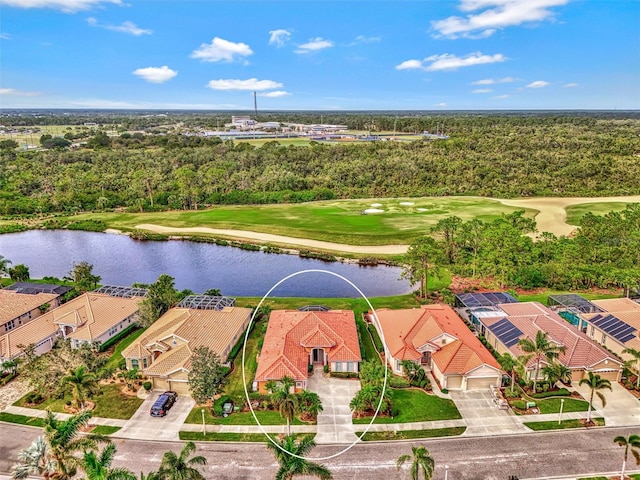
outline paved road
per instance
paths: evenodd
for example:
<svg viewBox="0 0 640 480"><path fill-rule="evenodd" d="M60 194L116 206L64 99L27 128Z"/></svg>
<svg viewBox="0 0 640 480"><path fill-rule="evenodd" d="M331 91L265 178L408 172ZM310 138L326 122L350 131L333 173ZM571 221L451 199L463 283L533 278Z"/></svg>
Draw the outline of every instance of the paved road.
<svg viewBox="0 0 640 480"><path fill-rule="evenodd" d="M445 463L449 465L449 480L507 480L510 475L516 475L521 479L592 473L593 468L602 471L616 471L620 466L623 451L611 441L615 436L638 432L637 428L603 428L586 431L560 432L493 437L435 439L423 441L435 459L437 467L435 479L443 479ZM264 479L272 478L277 468L270 453L259 444L225 444L201 443L197 451L209 460L204 477L217 480ZM359 479L386 480L407 478L407 471L402 475L396 471L395 460L402 454L410 452L411 443L396 442L385 444L359 444L345 454L323 462L333 471L335 480L355 480ZM115 439L118 449L114 464L126 467L135 472L157 469L163 452L170 448L177 452L182 444L174 442L159 442ZM0 472L8 472L19 449L24 448L41 432L37 429L16 425L0 423ZM337 446L319 446L311 453L315 456L336 454Z"/></svg>

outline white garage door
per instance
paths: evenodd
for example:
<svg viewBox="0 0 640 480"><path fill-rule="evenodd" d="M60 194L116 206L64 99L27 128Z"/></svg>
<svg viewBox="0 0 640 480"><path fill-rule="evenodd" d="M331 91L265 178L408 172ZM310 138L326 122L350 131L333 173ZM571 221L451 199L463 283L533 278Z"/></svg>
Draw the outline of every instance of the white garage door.
<svg viewBox="0 0 640 480"><path fill-rule="evenodd" d="M467 378L467 390L486 390L492 385L497 385L497 377L485 377L483 378Z"/></svg>

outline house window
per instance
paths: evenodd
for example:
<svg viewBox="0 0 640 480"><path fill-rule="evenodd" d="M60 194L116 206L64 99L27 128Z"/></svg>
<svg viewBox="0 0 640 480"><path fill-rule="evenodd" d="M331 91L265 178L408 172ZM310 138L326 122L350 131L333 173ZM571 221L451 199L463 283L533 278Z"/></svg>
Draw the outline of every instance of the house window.
<svg viewBox="0 0 640 480"><path fill-rule="evenodd" d="M601 342L603 345L606 344L606 338L607 338L605 333L603 333L602 336L602 342Z"/></svg>
<svg viewBox="0 0 640 480"><path fill-rule="evenodd" d="M595 334L595 327L593 326L591 326L591 331L590 336L593 338Z"/></svg>
<svg viewBox="0 0 640 480"><path fill-rule="evenodd" d="M7 332L15 328L15 320L10 320L9 322L5 323L5 331Z"/></svg>
<svg viewBox="0 0 640 480"><path fill-rule="evenodd" d="M146 357L142 359L143 367L143 368L147 368L148 366L147 358Z"/></svg>
<svg viewBox="0 0 640 480"><path fill-rule="evenodd" d="M347 362L347 372L355 372L355 364L352 362Z"/></svg>
<svg viewBox="0 0 640 480"><path fill-rule="evenodd" d="M397 371L401 371L402 366L400 361L396 359L395 362L395 370Z"/></svg>
<svg viewBox="0 0 640 480"><path fill-rule="evenodd" d="M335 362L334 365L334 371L337 372L342 372L342 362Z"/></svg>
<svg viewBox="0 0 640 480"><path fill-rule="evenodd" d="M139 360L137 359L131 359L131 364L132 368L139 368Z"/></svg>

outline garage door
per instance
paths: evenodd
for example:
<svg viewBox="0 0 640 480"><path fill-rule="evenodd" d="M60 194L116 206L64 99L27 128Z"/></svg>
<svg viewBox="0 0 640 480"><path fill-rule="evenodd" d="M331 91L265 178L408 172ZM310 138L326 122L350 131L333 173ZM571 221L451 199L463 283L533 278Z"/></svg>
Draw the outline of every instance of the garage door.
<svg viewBox="0 0 640 480"><path fill-rule="evenodd" d="M618 381L618 377L619 373L616 369L615 371L602 371L594 372L602 378L614 382Z"/></svg>
<svg viewBox="0 0 640 480"><path fill-rule="evenodd" d="M467 390L488 390L489 387L493 385L497 385L497 377L486 377L482 378L467 378Z"/></svg>
<svg viewBox="0 0 640 480"><path fill-rule="evenodd" d="M458 391L461 387L462 381L462 376L449 376L448 375L446 384L447 386L446 388L450 390L454 390L458 389Z"/></svg>
<svg viewBox="0 0 640 480"><path fill-rule="evenodd" d="M162 379L154 378L153 383L153 388L157 390L165 390L163 391L169 390L169 386L168 382L164 379Z"/></svg>
<svg viewBox="0 0 640 480"><path fill-rule="evenodd" d="M178 394L183 395L187 395L190 393L189 390L189 386L188 382L181 382L173 380L168 381L170 385L170 389L177 392Z"/></svg>

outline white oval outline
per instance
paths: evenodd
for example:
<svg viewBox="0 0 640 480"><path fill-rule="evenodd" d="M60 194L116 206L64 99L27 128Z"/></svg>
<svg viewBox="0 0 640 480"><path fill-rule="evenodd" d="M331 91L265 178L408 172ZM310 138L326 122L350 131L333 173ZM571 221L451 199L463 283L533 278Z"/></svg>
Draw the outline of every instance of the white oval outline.
<svg viewBox="0 0 640 480"><path fill-rule="evenodd" d="M353 287L367 303L373 314L375 321L380 325L376 312L369 300L358 287L349 280L341 275L330 271L319 269L310 269L296 272L285 277L279 281L264 295L252 314L244 339L242 353L242 374L245 397L253 417L262 432L272 444L285 453L302 460L328 460L336 457L348 451L361 441L363 436L367 433L375 420L381 407L386 389L388 373L387 360L387 350L385 346L384 351L384 362L385 372L382 393L374 415L371 421L365 428L364 432L351 444L342 450L330 456L309 458L297 455L284 449L274 441L264 429L262 425L259 421L253 409L247 388L247 383L245 371L245 355L247 342L255 316L262 304L275 288L291 278L306 273L326 273L332 275L341 279ZM386 345L384 334L381 327L379 331L383 345Z"/></svg>

